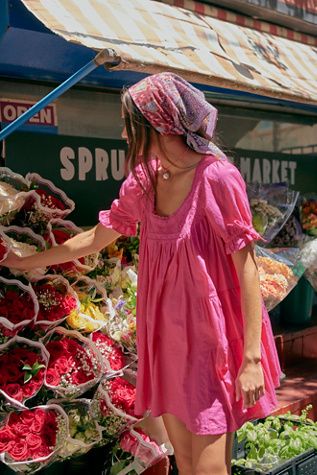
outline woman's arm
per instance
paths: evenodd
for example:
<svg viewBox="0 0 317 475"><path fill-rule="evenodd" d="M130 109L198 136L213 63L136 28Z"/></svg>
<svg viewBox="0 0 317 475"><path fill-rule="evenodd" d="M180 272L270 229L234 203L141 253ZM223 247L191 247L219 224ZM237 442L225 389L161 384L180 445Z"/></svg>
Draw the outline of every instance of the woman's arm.
<svg viewBox="0 0 317 475"><path fill-rule="evenodd" d="M16 269L29 270L35 268L44 267L62 263L82 257L99 251L118 238L121 235L117 232L100 224L98 224L93 228L77 235L58 246L50 248L51 249L27 257L21 258L12 253L1 263L2 266L11 267Z"/></svg>
<svg viewBox="0 0 317 475"><path fill-rule="evenodd" d="M243 398L244 406L249 407L253 406L258 399L264 394L264 382L263 373L261 365L261 343L262 313L261 296L258 271L256 265L254 251L251 243L241 250L231 255L238 276L241 292L241 304L244 320L244 346L243 359L236 385L237 399Z"/></svg>

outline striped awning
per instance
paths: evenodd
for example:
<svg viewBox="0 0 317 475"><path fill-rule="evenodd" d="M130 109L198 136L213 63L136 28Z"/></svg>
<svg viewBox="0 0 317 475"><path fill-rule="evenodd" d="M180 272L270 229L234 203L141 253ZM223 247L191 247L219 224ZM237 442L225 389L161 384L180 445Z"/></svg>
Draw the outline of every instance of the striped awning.
<svg viewBox="0 0 317 475"><path fill-rule="evenodd" d="M122 60L117 69L125 69L149 73L153 73L166 70L173 71L194 82L240 90L275 97L309 103L317 103L317 48L312 46L226 22L221 20L156 1L145 0L22 0L26 7L51 30L71 42L79 43L95 50L114 49Z"/></svg>

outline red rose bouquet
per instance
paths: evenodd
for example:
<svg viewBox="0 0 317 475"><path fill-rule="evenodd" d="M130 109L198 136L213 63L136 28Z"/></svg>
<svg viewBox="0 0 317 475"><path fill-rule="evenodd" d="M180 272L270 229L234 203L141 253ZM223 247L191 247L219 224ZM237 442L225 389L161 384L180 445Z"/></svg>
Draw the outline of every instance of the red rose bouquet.
<svg viewBox="0 0 317 475"><path fill-rule="evenodd" d="M121 435L119 444L121 449L126 452L128 452L135 457L135 461L145 469L153 465L166 456L165 454L166 450L164 446L160 446L139 428L126 431Z"/></svg>
<svg viewBox="0 0 317 475"><path fill-rule="evenodd" d="M46 375L46 386L51 389L58 395L66 397L73 397L82 394L90 388L97 384L103 373L103 367L101 358L94 345L86 338L79 333L74 331L69 331L61 327L57 327L46 336L43 340L49 340L44 344L50 355Z"/></svg>
<svg viewBox="0 0 317 475"><path fill-rule="evenodd" d="M26 180L29 184L30 190L28 199L23 208L25 213L26 221L35 225L36 225L42 222L47 222L53 218L63 218L73 211L75 207L74 202L70 199L67 196L62 190L58 188L50 181L43 178L39 175L35 173L30 173L26 175Z"/></svg>
<svg viewBox="0 0 317 475"><path fill-rule="evenodd" d="M49 355L42 344L34 341L19 337L15 337L6 344L0 346L0 395L5 398L7 404L21 408L27 400L35 396L42 386L44 382L44 377Z"/></svg>
<svg viewBox="0 0 317 475"><path fill-rule="evenodd" d="M59 219L51 219L47 226L47 239L52 246L60 245L72 237L83 232L83 230L75 225L72 221L70 221ZM73 276L71 275L85 274L94 270L98 263L99 253L97 253L54 266L51 266L51 271L58 272L63 274Z"/></svg>
<svg viewBox="0 0 317 475"><path fill-rule="evenodd" d="M15 279L7 279L0 276L0 340L2 343L7 340L8 337L12 337L24 329L28 325L35 321L39 309L39 305L35 294L30 284L27 286Z"/></svg>
<svg viewBox="0 0 317 475"><path fill-rule="evenodd" d="M119 345L113 340L109 337L101 332L102 331L98 331L91 334L91 339L94 343L98 349L102 357L105 368L114 371L119 371L124 368L125 364L125 357L122 350Z"/></svg>
<svg viewBox="0 0 317 475"><path fill-rule="evenodd" d="M64 443L68 433L68 423L66 415L60 406L52 404L47 406L39 406L30 410L24 410L10 413L0 430L0 460L14 470L25 473L33 473L52 461L54 456L56 456L59 449Z"/></svg>
<svg viewBox="0 0 317 475"><path fill-rule="evenodd" d="M140 420L134 416L135 397L136 389L131 383L121 377L113 377L115 378L103 380L95 394L92 409L96 418L98 418L100 426L102 427L105 437L110 439L116 437L130 425L134 424Z"/></svg>
<svg viewBox="0 0 317 475"><path fill-rule="evenodd" d="M58 325L73 311L79 307L79 302L76 294L71 287L66 279L60 276L50 275L46 275L45 277L32 284L34 291L39 303L39 310L36 324L46 328Z"/></svg>

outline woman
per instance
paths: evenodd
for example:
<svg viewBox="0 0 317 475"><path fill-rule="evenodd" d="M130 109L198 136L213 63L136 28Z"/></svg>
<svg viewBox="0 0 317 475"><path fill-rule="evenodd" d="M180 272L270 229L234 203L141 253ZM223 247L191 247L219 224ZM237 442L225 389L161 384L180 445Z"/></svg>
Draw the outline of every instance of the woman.
<svg viewBox="0 0 317 475"><path fill-rule="evenodd" d="M276 405L275 388L279 383L280 369L267 313L262 303L252 243L260 237L253 228L244 182L238 171L211 141L218 113L205 99L203 94L178 76L168 72L148 77L124 92L122 99L123 117L126 125L122 135L129 142L128 165L131 172L121 187L119 199L114 201L110 210L100 212L98 225L61 245L34 256L20 259L12 254L5 263L8 267L28 269L64 262L101 250L122 234L128 236L137 234L137 223L141 222L141 230L137 320L138 367L136 413L142 416L149 408L153 416L163 415L164 422L174 449L180 475L229 474L233 433L247 420L268 415Z"/></svg>

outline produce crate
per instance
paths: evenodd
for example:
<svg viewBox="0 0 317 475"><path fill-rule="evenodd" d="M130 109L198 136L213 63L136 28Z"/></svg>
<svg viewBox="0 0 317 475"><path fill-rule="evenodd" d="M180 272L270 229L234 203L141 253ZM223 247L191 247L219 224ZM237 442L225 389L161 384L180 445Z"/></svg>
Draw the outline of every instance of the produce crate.
<svg viewBox="0 0 317 475"><path fill-rule="evenodd" d="M305 452L304 453L284 462L272 470L265 472L261 472L257 470L238 467L232 467L232 475L317 475L317 451L313 449L310 450Z"/></svg>

